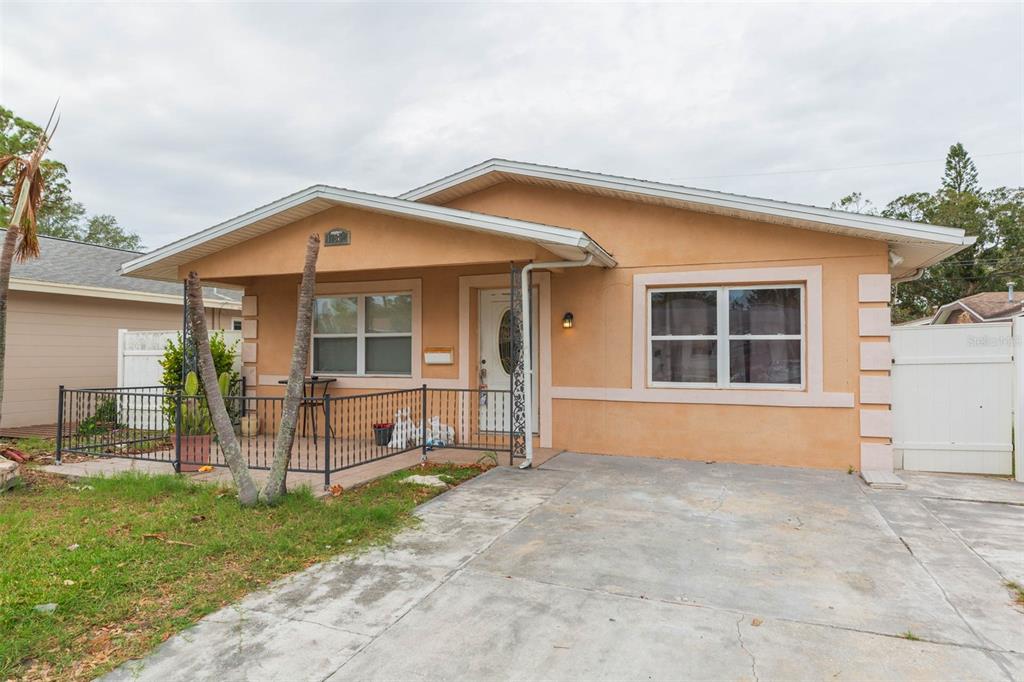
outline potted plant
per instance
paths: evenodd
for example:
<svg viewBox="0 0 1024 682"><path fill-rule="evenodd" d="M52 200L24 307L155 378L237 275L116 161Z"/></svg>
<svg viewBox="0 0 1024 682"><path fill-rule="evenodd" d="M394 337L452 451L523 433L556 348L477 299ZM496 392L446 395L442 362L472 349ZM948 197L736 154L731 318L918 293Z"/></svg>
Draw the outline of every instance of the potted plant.
<svg viewBox="0 0 1024 682"><path fill-rule="evenodd" d="M375 445L384 447L388 446L391 440L394 428L394 423L390 422L373 423Z"/></svg>
<svg viewBox="0 0 1024 682"><path fill-rule="evenodd" d="M190 371L186 377L181 394L180 471L192 472L209 463L212 447L212 435L213 429L212 420L204 398L200 393L199 379L194 371ZM222 373L221 378L228 376Z"/></svg>
<svg viewBox="0 0 1024 682"><path fill-rule="evenodd" d="M260 424L257 415L245 415L240 418L240 432L241 436L247 438L256 436L260 434Z"/></svg>

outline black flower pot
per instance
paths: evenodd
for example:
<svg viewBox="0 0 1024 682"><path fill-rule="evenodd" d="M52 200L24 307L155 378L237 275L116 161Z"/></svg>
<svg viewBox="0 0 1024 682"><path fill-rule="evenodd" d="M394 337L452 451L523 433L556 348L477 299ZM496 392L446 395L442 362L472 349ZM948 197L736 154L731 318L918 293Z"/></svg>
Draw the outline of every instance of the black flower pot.
<svg viewBox="0 0 1024 682"><path fill-rule="evenodd" d="M388 426L384 427L374 427L375 444L378 446L385 447L389 444L393 434L394 426Z"/></svg>

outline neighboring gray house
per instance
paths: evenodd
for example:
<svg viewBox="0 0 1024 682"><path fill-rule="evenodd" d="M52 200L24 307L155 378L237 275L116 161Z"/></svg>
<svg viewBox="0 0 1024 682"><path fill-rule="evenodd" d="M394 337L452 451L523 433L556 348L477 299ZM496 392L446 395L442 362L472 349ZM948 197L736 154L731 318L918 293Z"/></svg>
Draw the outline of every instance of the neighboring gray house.
<svg viewBox="0 0 1024 682"><path fill-rule="evenodd" d="M120 264L138 257L140 253L40 236L40 258L13 265L7 329L7 351L1 428L55 423L58 385L65 384L69 387L114 386L117 380L117 330L180 330L182 323L182 286L174 284L119 276ZM212 329L230 329L240 324L240 294L231 290L206 288L205 295L208 323Z"/></svg>
<svg viewBox="0 0 1024 682"><path fill-rule="evenodd" d="M1001 322L1009 321L1018 316L1024 315L1024 292L1014 292L1012 286L1008 291L996 292L983 292L959 299L951 303L941 306L927 323L932 325Z"/></svg>

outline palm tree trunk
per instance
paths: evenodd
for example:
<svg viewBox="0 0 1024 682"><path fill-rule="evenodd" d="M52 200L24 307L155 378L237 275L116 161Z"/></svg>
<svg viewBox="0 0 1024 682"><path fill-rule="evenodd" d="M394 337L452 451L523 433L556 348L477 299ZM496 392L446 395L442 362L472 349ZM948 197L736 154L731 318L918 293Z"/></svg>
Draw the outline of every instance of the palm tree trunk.
<svg viewBox="0 0 1024 682"><path fill-rule="evenodd" d="M187 281L187 302L192 335L196 345L199 372L205 391L208 407L217 435L219 442L238 492L239 502L244 506L252 506L258 502L258 492L250 473L246 459L242 456L232 423L219 388L218 379L210 347L202 294L202 285L196 272L190 272Z"/></svg>
<svg viewBox="0 0 1024 682"><path fill-rule="evenodd" d="M300 286L295 336L286 393L276 439L273 460L266 484L260 494L260 499L267 504L273 504L285 493L287 469L293 445L299 409L304 392L304 379L308 363L316 269L316 264L320 243L320 236L314 233L308 238L303 272Z"/></svg>
<svg viewBox="0 0 1024 682"><path fill-rule="evenodd" d="M0 420L2 420L2 403L3 399L6 350L6 327L11 270L17 242L21 231L20 227L24 211L29 201L30 183L26 182L22 185L12 218L6 232L0 255Z"/></svg>

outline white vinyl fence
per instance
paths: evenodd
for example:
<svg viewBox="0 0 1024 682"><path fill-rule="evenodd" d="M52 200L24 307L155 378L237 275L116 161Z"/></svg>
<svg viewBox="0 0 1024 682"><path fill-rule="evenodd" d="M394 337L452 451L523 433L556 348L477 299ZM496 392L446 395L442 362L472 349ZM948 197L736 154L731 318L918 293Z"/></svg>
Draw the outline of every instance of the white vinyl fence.
<svg viewBox="0 0 1024 682"><path fill-rule="evenodd" d="M1020 344L1024 333L1024 320L1018 320L1016 330L1011 322L1000 323L895 327L892 332L893 356L893 439L897 465L907 470L1008 475L1014 474L1014 424L1017 419L1017 477L1022 480L1020 443L1021 439L1022 365Z"/></svg>
<svg viewBox="0 0 1024 682"><path fill-rule="evenodd" d="M177 338L179 330L145 331L132 331L120 329L118 333L117 366L117 388L160 386L162 373L160 361L164 354L167 342ZM132 412L131 426L136 427L146 424L155 424L161 428L165 427L159 401L140 399ZM241 331L222 330L228 345L238 342L238 352L235 369L240 372L240 355Z"/></svg>
<svg viewBox="0 0 1024 682"><path fill-rule="evenodd" d="M153 331L132 331L121 329L118 333L117 387L155 386L160 384L162 372L159 362L164 353L167 342L175 339L181 331L175 330ZM229 346L237 342L239 346L238 352L240 357L241 332L226 330L222 332ZM240 360L236 358L236 371L240 371Z"/></svg>

